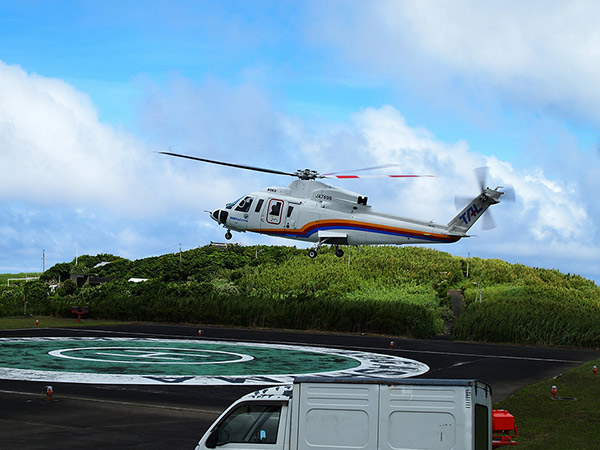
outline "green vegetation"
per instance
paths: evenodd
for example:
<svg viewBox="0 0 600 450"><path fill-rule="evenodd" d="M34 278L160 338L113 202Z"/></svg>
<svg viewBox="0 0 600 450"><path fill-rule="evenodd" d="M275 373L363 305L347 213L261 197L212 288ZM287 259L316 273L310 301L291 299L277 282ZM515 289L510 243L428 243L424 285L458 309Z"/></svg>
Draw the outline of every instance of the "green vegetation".
<svg viewBox="0 0 600 450"><path fill-rule="evenodd" d="M20 284L24 283L24 280L12 280L15 279L37 278L41 275L38 273L19 273L17 274L0 274L0 286L7 286L10 278L10 283L14 285L16 284Z"/></svg>
<svg viewBox="0 0 600 450"><path fill-rule="evenodd" d="M467 259L424 247L380 247L348 248L343 258L337 258L332 250L323 247L317 259L308 259L306 251L288 247L246 247L231 245L226 248L208 246L184 252L132 261L112 255L80 256L76 262L57 264L45 272L40 279L12 287L0 286L0 317L34 314L71 317L70 306L90 306L90 318L109 320L125 320L179 322L350 332L363 332L420 337L430 337L444 332L444 322L453 319L447 292L449 288L463 289L468 308L455 323L455 337L460 339L513 342L533 344L600 346L600 288L582 277L495 260ZM75 274L100 276L104 284L79 286L68 277ZM475 301L480 276L483 302ZM149 279L142 283L127 282L132 277ZM49 283L60 285L54 291L50 290ZM471 277L467 279L467 265Z"/></svg>
<svg viewBox="0 0 600 450"><path fill-rule="evenodd" d="M512 396L494 405L496 408L507 409L515 418L519 433L517 440L519 450L542 450L563 449L594 450L600 448L600 375L593 375L592 366L600 366L600 360L589 362L554 379L547 380L525 387ZM576 398L576 401L552 400L551 389L554 384L558 390L557 397Z"/></svg>
<svg viewBox="0 0 600 450"><path fill-rule="evenodd" d="M477 286L465 284L465 297L468 307L457 322L453 331L455 337L459 339L543 345L569 345L593 347L600 345L600 288L594 283L579 276L561 273L554 270L531 268L518 264L512 265L502 261L473 259L472 264L474 274L482 273L482 299L481 303L476 300Z"/></svg>

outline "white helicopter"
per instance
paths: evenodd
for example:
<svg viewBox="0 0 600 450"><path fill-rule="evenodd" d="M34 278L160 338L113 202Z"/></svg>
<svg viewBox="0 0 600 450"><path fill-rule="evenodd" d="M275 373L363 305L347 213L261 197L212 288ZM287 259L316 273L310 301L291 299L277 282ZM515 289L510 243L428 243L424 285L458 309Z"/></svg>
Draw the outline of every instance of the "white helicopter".
<svg viewBox="0 0 600 450"><path fill-rule="evenodd" d="M493 189L484 186L488 168L483 167L476 169L481 191L475 198L465 201L466 205L446 226L371 210L367 197L344 189L328 185L318 180L326 178L345 179L361 177L354 175L324 174L308 169L287 172L224 162L169 152L158 152L167 155L231 167L274 174L291 176L297 178L287 187L271 187L245 195L221 208L209 213L211 218L227 229L225 239L232 239L232 231L244 232L248 231L273 236L317 243L315 247L309 250L308 254L312 259L317 256L319 248L324 244L335 245L337 257L342 257L344 253L339 245L354 245L452 243L469 236L466 233L491 205L499 203L500 196L506 194L505 200L514 200L514 191L500 186ZM385 177L419 177L422 175L378 175ZM387 166L379 166L359 170L379 169ZM493 228L489 221L483 228Z"/></svg>

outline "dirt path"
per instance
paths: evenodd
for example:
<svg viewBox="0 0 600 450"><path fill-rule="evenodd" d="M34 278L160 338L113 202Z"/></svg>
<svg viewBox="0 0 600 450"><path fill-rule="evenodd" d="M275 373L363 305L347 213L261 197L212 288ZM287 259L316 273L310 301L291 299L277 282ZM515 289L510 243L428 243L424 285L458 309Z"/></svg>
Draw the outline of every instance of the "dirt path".
<svg viewBox="0 0 600 450"><path fill-rule="evenodd" d="M451 302L452 311L455 318L458 318L464 310L465 308L464 302L464 298L463 294L461 290L452 290L452 289L448 291L448 295L450 296ZM454 322L447 322L446 325L446 335L449 337L452 331L453 325L454 327Z"/></svg>

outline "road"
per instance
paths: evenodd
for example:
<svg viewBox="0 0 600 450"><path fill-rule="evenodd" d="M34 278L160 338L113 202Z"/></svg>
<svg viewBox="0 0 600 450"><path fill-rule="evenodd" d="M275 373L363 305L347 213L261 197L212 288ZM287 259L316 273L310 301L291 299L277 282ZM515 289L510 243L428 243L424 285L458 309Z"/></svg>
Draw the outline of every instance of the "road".
<svg viewBox="0 0 600 450"><path fill-rule="evenodd" d="M6 449L89 449L108 448L112 450L127 449L161 449L170 448L193 449L196 442L221 411L234 400L261 386L180 386L158 385L94 385L79 383L52 383L55 393L52 401L40 397L44 382L0 380L0 441ZM307 345L394 355L417 360L428 365L431 370L423 377L434 378L474 378L483 380L492 386L494 399L501 400L526 385L555 376L573 367L600 356L599 351L564 348L530 347L452 342L448 340L412 340L393 337L309 333L204 327L204 338L213 340ZM50 336L115 337L146 337L170 339L198 338L198 327L155 325L124 326L85 328L10 330L0 331L0 337ZM395 348L390 348L390 340L395 341Z"/></svg>

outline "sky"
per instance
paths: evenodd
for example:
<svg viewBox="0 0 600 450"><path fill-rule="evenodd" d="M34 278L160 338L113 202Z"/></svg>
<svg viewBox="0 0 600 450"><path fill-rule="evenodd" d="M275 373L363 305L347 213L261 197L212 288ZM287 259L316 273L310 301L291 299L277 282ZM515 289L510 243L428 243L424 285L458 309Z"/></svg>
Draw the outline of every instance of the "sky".
<svg viewBox="0 0 600 450"><path fill-rule="evenodd" d="M224 241L224 230L206 214L241 196L269 186L287 186L289 178L171 158L155 152L166 151L286 171L307 167L324 173L392 163L403 173L433 174L436 178L339 180L332 184L367 196L374 210L447 224L456 213L454 196L476 196L479 190L473 169L488 166L490 187L511 185L517 200L492 207L496 229L484 230L479 222L469 231L473 236L454 244L432 246L458 256L492 258L581 275L600 284L600 80L600 6L596 1L426 1L168 1L0 1L0 273L35 272L83 254L111 253L135 260ZM236 232L232 241L243 244L295 245L299 242Z"/></svg>

